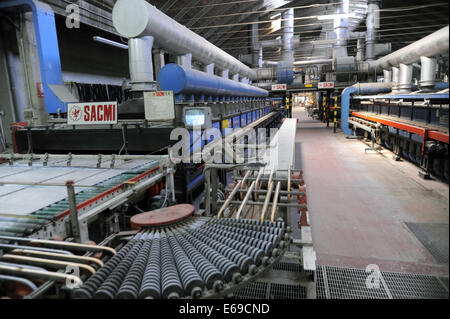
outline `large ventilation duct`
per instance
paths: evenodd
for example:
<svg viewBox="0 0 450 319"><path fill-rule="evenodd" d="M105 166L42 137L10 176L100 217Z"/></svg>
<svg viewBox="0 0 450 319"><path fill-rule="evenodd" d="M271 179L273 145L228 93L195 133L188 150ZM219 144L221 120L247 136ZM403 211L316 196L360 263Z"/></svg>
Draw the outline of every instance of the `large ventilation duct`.
<svg viewBox="0 0 450 319"><path fill-rule="evenodd" d="M343 18L339 18L335 19L334 25L334 29L337 39L334 52L335 57L348 57L347 44L349 24L349 20L348 16ZM337 9L337 14L349 14L350 10L350 0L342 0L339 7Z"/></svg>
<svg viewBox="0 0 450 319"><path fill-rule="evenodd" d="M188 69L173 63L170 63L163 67L160 72L158 78L158 83L163 90L172 90L176 94L182 94L210 96L254 97L268 97L268 92L267 91L248 84L239 82L192 69Z"/></svg>
<svg viewBox="0 0 450 319"><path fill-rule="evenodd" d="M259 41L259 26L257 23L253 23L255 24L252 24L251 34L252 56L252 67L255 68L262 68L263 66L263 54L262 48Z"/></svg>
<svg viewBox="0 0 450 319"><path fill-rule="evenodd" d="M370 61L370 60L374 60L376 56L375 51L376 40L377 30L379 27L379 5L376 3L369 3L367 11L366 24L367 31L366 32L366 59Z"/></svg>
<svg viewBox="0 0 450 319"><path fill-rule="evenodd" d="M153 37L147 36L149 37L135 38L129 39L129 65L132 91L147 91L156 90L153 73L152 50L154 40Z"/></svg>
<svg viewBox="0 0 450 319"><path fill-rule="evenodd" d="M294 59L294 49L293 51L294 43L294 9L290 8L282 14L282 41L281 60L278 64L278 82L281 83L292 84L294 77L293 67Z"/></svg>
<svg viewBox="0 0 450 319"><path fill-rule="evenodd" d="M388 55L370 63L371 70L376 70L380 72L384 69L388 69L402 64L410 64L418 62L422 56L429 57L433 57L448 51L449 49L449 25L411 44Z"/></svg>
<svg viewBox="0 0 450 319"><path fill-rule="evenodd" d="M290 8L282 14L282 43L281 60L287 62L293 63L294 59L293 43L294 37L294 9Z"/></svg>
<svg viewBox="0 0 450 319"><path fill-rule="evenodd" d="M117 31L123 36L129 38L137 38L145 36L153 36L158 46L173 54L180 55L191 53L193 58L204 64L210 64L214 63L217 68L224 70L228 69L233 74L238 74L243 77L246 77L252 80L256 80L256 72L238 60L214 45L205 39L169 17L153 6L144 0L118 0L113 8L112 17L113 23Z"/></svg>

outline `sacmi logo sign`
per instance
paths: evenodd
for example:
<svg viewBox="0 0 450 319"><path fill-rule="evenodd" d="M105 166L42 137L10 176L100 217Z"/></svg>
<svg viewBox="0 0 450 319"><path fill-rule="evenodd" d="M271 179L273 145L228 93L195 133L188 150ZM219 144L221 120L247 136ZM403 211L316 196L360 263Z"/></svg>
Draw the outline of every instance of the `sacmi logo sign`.
<svg viewBox="0 0 450 319"><path fill-rule="evenodd" d="M74 103L68 104L67 119L67 123L70 125L84 125L107 124L116 124L118 119L117 116L117 102L88 102L84 103Z"/></svg>

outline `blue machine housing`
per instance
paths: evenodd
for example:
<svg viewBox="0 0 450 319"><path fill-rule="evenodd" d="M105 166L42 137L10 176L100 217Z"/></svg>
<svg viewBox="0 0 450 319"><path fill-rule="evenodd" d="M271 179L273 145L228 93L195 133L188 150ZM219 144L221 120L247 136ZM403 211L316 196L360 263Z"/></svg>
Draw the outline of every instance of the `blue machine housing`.
<svg viewBox="0 0 450 319"><path fill-rule="evenodd" d="M294 74L293 65L287 64L283 62L279 62L277 66L277 79L279 84L287 84L289 85L293 83L294 79Z"/></svg>
<svg viewBox="0 0 450 319"><path fill-rule="evenodd" d="M164 66L159 73L158 82L162 90L171 90L176 94L196 95L220 97L220 96L235 97L266 97L270 94L266 90L244 83L224 78L204 72L191 69L187 69L175 63L171 63Z"/></svg>
<svg viewBox="0 0 450 319"><path fill-rule="evenodd" d="M63 102L59 99L51 89L49 85L62 85L64 84L62 75L57 36L55 20L54 14L50 6L41 2L30 0L10 0L8 1L0 1L0 9L8 9L20 11L32 11L34 23L41 75L44 93L45 104L48 113L57 113L58 108L65 110Z"/></svg>

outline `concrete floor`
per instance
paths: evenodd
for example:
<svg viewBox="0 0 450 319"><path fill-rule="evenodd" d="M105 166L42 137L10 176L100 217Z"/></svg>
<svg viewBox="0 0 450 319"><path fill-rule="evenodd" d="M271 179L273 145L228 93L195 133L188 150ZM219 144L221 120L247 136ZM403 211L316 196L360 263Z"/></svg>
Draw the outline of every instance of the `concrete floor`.
<svg viewBox="0 0 450 319"><path fill-rule="evenodd" d="M347 140L344 133L333 134L333 128L307 117L305 109L294 109L293 116L299 119L296 140L296 167L303 169L307 189L308 205L311 221L314 245L317 255L317 264L364 269L370 264L377 264L381 271L387 271L444 275L448 275L448 264L439 264L405 224L409 222L416 223L432 223L445 224L447 229L445 238L433 238L435 240L448 243L449 203L449 185L433 180L425 181L418 176L418 167L406 161L396 162L392 159L392 153L385 149L380 153L369 151L365 154L364 149L369 146L358 140Z"/></svg>

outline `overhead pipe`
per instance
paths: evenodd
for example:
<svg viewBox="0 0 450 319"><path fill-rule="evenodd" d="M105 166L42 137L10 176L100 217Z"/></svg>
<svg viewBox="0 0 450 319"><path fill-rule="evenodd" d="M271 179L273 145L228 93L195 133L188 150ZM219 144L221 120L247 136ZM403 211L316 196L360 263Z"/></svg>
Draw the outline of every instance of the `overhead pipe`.
<svg viewBox="0 0 450 319"><path fill-rule="evenodd" d="M158 78L158 83L163 90L172 90L176 94L193 94L209 96L222 96L245 97L268 97L268 91L259 88L245 83L239 82L203 72L192 69L188 69L174 63L170 63L163 67L160 72Z"/></svg>
<svg viewBox="0 0 450 319"><path fill-rule="evenodd" d="M173 54L180 55L191 53L193 58L205 64L209 64L213 63L222 70L228 69L232 74L239 74L252 80L256 80L256 72L229 54L214 45L205 39L174 20L144 0L118 0L114 6L112 14L113 23L117 31L123 36L129 38L138 38L144 36L153 36L158 46Z"/></svg>
<svg viewBox="0 0 450 319"><path fill-rule="evenodd" d="M392 53L370 63L370 69L380 72L385 69L398 66L401 64L411 64L419 61L422 56L429 57L433 57L449 51L449 25L411 44Z"/></svg>
<svg viewBox="0 0 450 319"><path fill-rule="evenodd" d="M365 94L367 95L372 94L387 93L391 92L392 83L377 82L373 83L358 83L352 86L348 87L342 92L341 99L341 127L345 134L352 135L353 131L349 128L349 124L348 120L349 116L351 95L357 93L355 94L361 95Z"/></svg>

